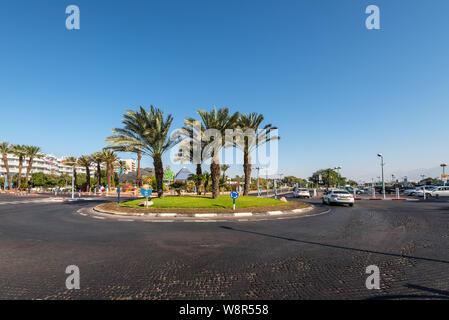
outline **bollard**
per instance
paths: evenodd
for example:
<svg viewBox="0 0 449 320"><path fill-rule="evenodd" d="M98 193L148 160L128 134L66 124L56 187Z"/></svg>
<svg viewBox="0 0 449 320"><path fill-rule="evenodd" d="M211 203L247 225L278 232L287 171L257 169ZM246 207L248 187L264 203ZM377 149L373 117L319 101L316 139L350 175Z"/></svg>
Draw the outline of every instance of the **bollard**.
<svg viewBox="0 0 449 320"><path fill-rule="evenodd" d="M376 197L375 193L375 189L373 186L372 191L372 195L374 199Z"/></svg>
<svg viewBox="0 0 449 320"><path fill-rule="evenodd" d="M399 188L396 188L396 199L399 199L400 197L400 195Z"/></svg>

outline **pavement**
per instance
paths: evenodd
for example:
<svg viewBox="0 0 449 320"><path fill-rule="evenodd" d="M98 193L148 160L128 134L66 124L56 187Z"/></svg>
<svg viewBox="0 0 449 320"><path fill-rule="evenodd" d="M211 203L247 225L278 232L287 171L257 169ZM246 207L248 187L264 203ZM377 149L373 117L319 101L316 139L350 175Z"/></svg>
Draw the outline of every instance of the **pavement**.
<svg viewBox="0 0 449 320"><path fill-rule="evenodd" d="M126 219L101 219L79 213L107 200L102 199L68 202L33 202L35 197L21 203L7 204L12 200L0 194L0 231L0 299L294 299L449 299L449 202L360 201L353 207L323 206L318 198L309 200L317 209L330 212L301 219L278 219L258 221L224 221L205 223L149 222ZM366 268L374 264L380 268L380 290L368 290L365 286ZM70 264L80 268L80 290L68 290L65 286L67 275L65 271Z"/></svg>

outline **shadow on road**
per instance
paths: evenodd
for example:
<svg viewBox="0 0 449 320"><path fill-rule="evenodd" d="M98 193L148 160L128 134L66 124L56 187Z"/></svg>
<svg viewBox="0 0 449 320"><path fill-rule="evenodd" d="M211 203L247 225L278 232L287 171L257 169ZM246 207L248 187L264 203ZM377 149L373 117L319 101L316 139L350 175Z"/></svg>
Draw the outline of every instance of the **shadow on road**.
<svg viewBox="0 0 449 320"><path fill-rule="evenodd" d="M413 256L391 253L362 249L341 246L329 244L310 241L296 239L273 235L257 232L245 230L236 229L231 227L225 226L220 226L220 228L227 230L252 234L267 237L294 242L316 245L331 248L347 250L360 252L367 253L377 254L382 255L395 257L434 262L443 263L449 264L449 261L430 258L417 257Z"/></svg>
<svg viewBox="0 0 449 320"><path fill-rule="evenodd" d="M434 295L419 294L413 295L384 295L376 297L369 298L366 300L373 300L406 299L445 299L443 300L449 299L449 291L447 291L436 289L410 284L406 284L405 286L406 288L415 289L427 292L433 293Z"/></svg>

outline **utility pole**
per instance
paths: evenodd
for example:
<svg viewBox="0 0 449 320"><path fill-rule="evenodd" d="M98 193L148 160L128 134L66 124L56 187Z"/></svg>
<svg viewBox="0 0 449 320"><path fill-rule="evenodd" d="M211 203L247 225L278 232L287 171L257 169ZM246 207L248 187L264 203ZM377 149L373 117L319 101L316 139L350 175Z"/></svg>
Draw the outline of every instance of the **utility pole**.
<svg viewBox="0 0 449 320"><path fill-rule="evenodd" d="M260 167L256 167L257 171L257 187L258 197L262 196L261 195L260 189L259 174Z"/></svg>
<svg viewBox="0 0 449 320"><path fill-rule="evenodd" d="M384 172L384 165L385 165L383 156L380 152L377 156L381 158L381 162L382 176L382 189L383 199L387 198L385 196L385 189Z"/></svg>

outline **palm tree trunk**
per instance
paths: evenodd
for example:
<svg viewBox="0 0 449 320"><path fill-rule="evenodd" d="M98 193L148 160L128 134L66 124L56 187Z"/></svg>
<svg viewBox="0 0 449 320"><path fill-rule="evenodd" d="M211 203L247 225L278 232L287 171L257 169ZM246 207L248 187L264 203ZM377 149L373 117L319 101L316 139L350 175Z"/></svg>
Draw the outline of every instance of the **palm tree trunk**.
<svg viewBox="0 0 449 320"><path fill-rule="evenodd" d="M250 157L249 153L245 151L244 156L244 171L245 179L244 190L243 195L246 196L248 195L250 189L251 179L251 164Z"/></svg>
<svg viewBox="0 0 449 320"><path fill-rule="evenodd" d="M77 172L75 166L73 169L74 183L74 188L76 192L77 186Z"/></svg>
<svg viewBox="0 0 449 320"><path fill-rule="evenodd" d="M142 186L142 181L141 170L140 166L142 155L140 149L137 153L137 186L140 187Z"/></svg>
<svg viewBox="0 0 449 320"><path fill-rule="evenodd" d="M17 187L20 191L21 181L21 177L23 162L23 158L21 157L19 157L19 167L17 181Z"/></svg>
<svg viewBox="0 0 449 320"><path fill-rule="evenodd" d="M201 164L197 164L196 169L196 174L199 178L202 174L202 169ZM196 184L197 191L198 195L201 195L201 180L199 179L197 179Z"/></svg>
<svg viewBox="0 0 449 320"><path fill-rule="evenodd" d="M30 157L29 162L26 173L25 183L28 185L29 179L29 175L31 171L32 167L33 159L34 161L33 157Z"/></svg>
<svg viewBox="0 0 449 320"><path fill-rule="evenodd" d="M7 154L3 154L3 160L7 176L9 187L10 192L12 189L12 183L11 176L9 168L9 166L7 158Z"/></svg>
<svg viewBox="0 0 449 320"><path fill-rule="evenodd" d="M90 170L89 166L86 166L86 184L87 182L86 188L86 192L90 192Z"/></svg>
<svg viewBox="0 0 449 320"><path fill-rule="evenodd" d="M99 190L101 183L101 162L97 162L97 176L98 174L97 181L97 189Z"/></svg>
<svg viewBox="0 0 449 320"><path fill-rule="evenodd" d="M219 196L219 182L221 169L220 167L219 160L217 159L213 159L210 166L212 182L212 197L216 200Z"/></svg>
<svg viewBox="0 0 449 320"><path fill-rule="evenodd" d="M155 171L155 175L157 184L157 188L158 198L162 197L163 193L163 168L162 159L160 154L155 154L153 157L153 162Z"/></svg>

